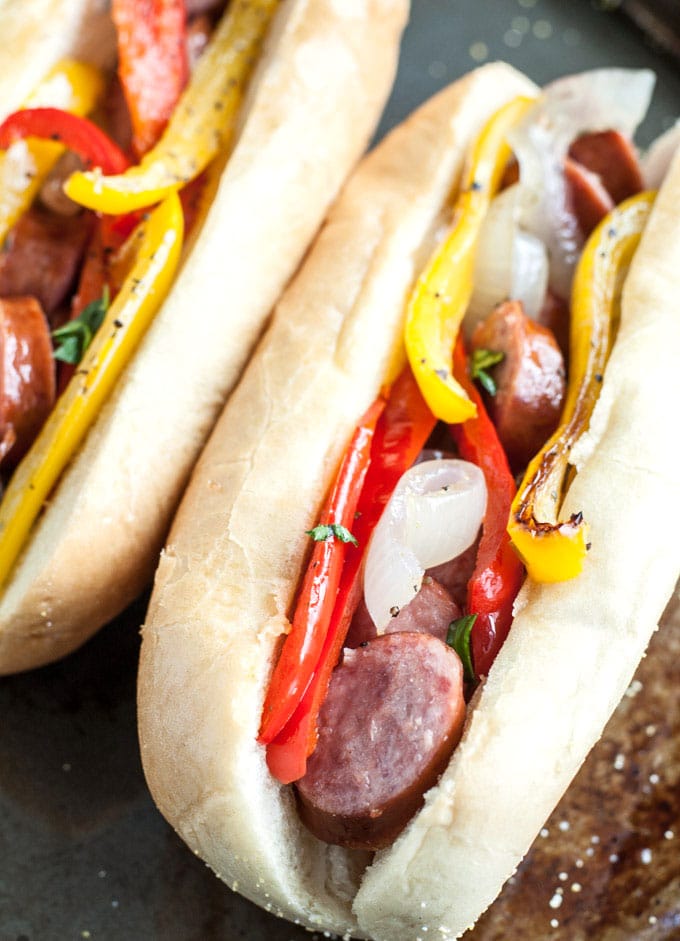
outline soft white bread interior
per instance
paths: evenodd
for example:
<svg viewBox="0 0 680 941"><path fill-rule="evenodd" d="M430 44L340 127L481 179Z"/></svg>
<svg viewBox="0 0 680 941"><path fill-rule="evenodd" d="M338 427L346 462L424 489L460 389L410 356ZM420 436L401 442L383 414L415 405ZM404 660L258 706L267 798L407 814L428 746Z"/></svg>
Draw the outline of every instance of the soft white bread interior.
<svg viewBox="0 0 680 941"><path fill-rule="evenodd" d="M363 932L350 907L368 856L320 843L300 826L290 788L279 787L267 773L264 750L256 742L265 686L284 632L308 546L304 532L311 527L356 421L377 394L400 350L405 297L450 213L450 197L456 190L466 149L486 118L507 100L535 87L507 65L490 65L475 72L432 99L367 157L343 192L299 274L278 305L271 326L229 402L197 466L161 559L143 637L138 696L141 751L147 781L159 808L183 838L230 886L273 912L308 926L359 935Z"/></svg>
<svg viewBox="0 0 680 941"><path fill-rule="evenodd" d="M244 106L240 131L210 211L169 296L117 388L53 496L0 600L0 673L26 669L67 654L129 603L150 579L170 521L190 471L271 310L349 170L367 144L391 85L408 4L405 0L287 0L276 16Z"/></svg>
<svg viewBox="0 0 680 941"><path fill-rule="evenodd" d="M566 514L582 511L590 524L592 547L582 574L574 581L552 585L526 584L519 597L513 627L476 702L467 731L438 787L430 792L425 807L389 851L379 853L364 878L354 906L361 927L380 941L412 941L423 924L438 937L456 937L475 922L514 870L591 749L630 682L680 573L680 438L669 430L669 419L680 400L680 326L678 208L680 204L680 154L660 193L624 287L620 327L588 434L579 441L572 456L579 471L567 495Z"/></svg>
<svg viewBox="0 0 680 941"><path fill-rule="evenodd" d="M50 68L63 57L74 57L100 67L110 67L115 60L115 35L107 0L0 0L0 120L21 106Z"/></svg>

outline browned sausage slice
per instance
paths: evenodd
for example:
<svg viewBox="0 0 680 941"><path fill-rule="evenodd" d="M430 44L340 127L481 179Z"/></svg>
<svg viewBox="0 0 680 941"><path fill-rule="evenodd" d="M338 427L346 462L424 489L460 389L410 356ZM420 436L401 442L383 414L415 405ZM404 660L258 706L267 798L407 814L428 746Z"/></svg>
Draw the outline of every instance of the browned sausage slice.
<svg viewBox="0 0 680 941"><path fill-rule="evenodd" d="M635 147L629 138L614 129L601 132L585 134L576 139L570 146L569 156L585 168L598 176L615 204L640 192L643 188L643 181Z"/></svg>
<svg viewBox="0 0 680 941"><path fill-rule="evenodd" d="M429 633L445 642L450 623L461 616L461 611L445 587L432 577L425 575L420 589L413 599L400 610L394 610L392 619L384 629L384 633L391 633L399 631ZM374 638L378 633L362 598L353 618L346 643L347 647L356 647Z"/></svg>
<svg viewBox="0 0 680 941"><path fill-rule="evenodd" d="M542 307L535 319L537 323L549 329L553 334L563 355L566 364L568 360L570 339L570 310L567 302L549 289L546 294Z"/></svg>
<svg viewBox="0 0 680 941"><path fill-rule="evenodd" d="M615 202L604 186L599 176L586 168L571 158L567 158L565 162L565 176L572 205L582 233L586 237L593 231L606 214L614 208Z"/></svg>
<svg viewBox="0 0 680 941"><path fill-rule="evenodd" d="M30 446L54 404L55 394L55 371L49 327L38 301L30 297L0 299L0 439L12 442L12 447L8 449L7 464L15 464Z"/></svg>
<svg viewBox="0 0 680 941"><path fill-rule="evenodd" d="M565 374L563 358L552 332L526 317L520 302L512 301L499 305L488 318L477 326L472 337L472 348L503 352L504 359L490 371L497 386L496 396L486 398L489 411L513 470L520 471L537 452L557 426L561 413L565 392Z"/></svg>
<svg viewBox="0 0 680 941"><path fill-rule="evenodd" d="M390 844L422 804L424 793L436 783L461 735L465 716L462 664L455 652L430 634L403 632L384 635L355 650L346 651L344 662L334 672L327 697L320 714L319 743L309 760L307 773L296 785L302 821L315 835L326 842L357 848L376 849Z"/></svg>
<svg viewBox="0 0 680 941"><path fill-rule="evenodd" d="M467 586L474 569L476 563L479 544L478 538L470 547L453 560L443 563L428 570L426 574L442 585L451 597L454 603L462 609L466 605L467 593Z"/></svg>
<svg viewBox="0 0 680 941"><path fill-rule="evenodd" d="M72 217L57 215L46 210L32 209L23 216L7 237L5 248L0 255L0 297L32 296L38 299L48 317L64 301L76 277L85 246L91 231L91 214L87 213Z"/></svg>
<svg viewBox="0 0 680 941"><path fill-rule="evenodd" d="M392 617L391 621L385 628L385 633L402 632L428 633L445 642L450 623L461 615L460 609L444 586L431 577L426 575L419 591L411 601Z"/></svg>

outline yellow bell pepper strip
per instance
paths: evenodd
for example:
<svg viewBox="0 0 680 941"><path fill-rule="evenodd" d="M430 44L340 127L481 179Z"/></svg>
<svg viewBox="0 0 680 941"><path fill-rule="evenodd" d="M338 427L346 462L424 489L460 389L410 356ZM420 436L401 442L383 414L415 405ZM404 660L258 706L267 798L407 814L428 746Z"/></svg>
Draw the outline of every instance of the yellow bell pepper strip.
<svg viewBox="0 0 680 941"><path fill-rule="evenodd" d="M183 235L183 216L180 201L176 194L170 194L130 236L137 248L135 261L123 286L108 310L105 318L79 367L32 446L12 477L0 505L0 585L6 580L47 498L109 396L117 380L152 321L171 285L181 252Z"/></svg>
<svg viewBox="0 0 680 941"><path fill-rule="evenodd" d="M653 204L654 193L643 193L624 202L604 219L588 240L576 270L572 294L569 385L560 426L530 463L511 508L508 532L531 577L538 582L556 582L574 578L581 572L588 547L588 526L580 511L561 521L559 513L568 479L570 454L574 444L587 427L598 395L604 371L617 326L621 286Z"/></svg>
<svg viewBox="0 0 680 941"><path fill-rule="evenodd" d="M251 73L263 38L277 4L277 0L234 0L216 30L211 42L201 58L159 142L144 156L139 164L118 175L106 176L96 171L74 173L65 184L65 192L70 198L84 206L107 214L115 215L150 206L195 178L229 143L245 85Z"/></svg>
<svg viewBox="0 0 680 941"><path fill-rule="evenodd" d="M50 140L32 140L17 142L0 154L0 244L8 232L29 207L38 193L54 164L64 150L64 145ZM92 110L103 91L104 84L100 71L89 65L71 60L63 60L52 69L24 103L23 109L54 107L82 117Z"/></svg>
<svg viewBox="0 0 680 941"><path fill-rule="evenodd" d="M423 396L436 417L448 423L460 423L476 415L476 407L452 374L452 353L459 327L472 294L475 253L479 232L491 200L498 189L511 152L506 140L507 132L518 123L534 103L534 99L518 97L496 112L483 129L472 151L470 163L454 211L454 223L449 235L435 253L415 286L407 308L405 342L408 359Z"/></svg>

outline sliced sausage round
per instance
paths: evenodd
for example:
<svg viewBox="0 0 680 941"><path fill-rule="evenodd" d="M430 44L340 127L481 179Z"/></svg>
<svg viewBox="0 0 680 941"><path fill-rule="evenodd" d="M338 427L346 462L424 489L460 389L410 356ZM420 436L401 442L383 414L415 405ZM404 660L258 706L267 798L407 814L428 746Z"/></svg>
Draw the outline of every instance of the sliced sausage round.
<svg viewBox="0 0 680 941"><path fill-rule="evenodd" d="M429 633L445 642L450 623L461 616L461 609L452 598L448 590L433 577L426 575L417 594L407 605L393 612L393 617L382 633L393 633L399 631ZM346 647L357 647L377 636L377 630L362 598L352 620L346 643Z"/></svg>
<svg viewBox="0 0 680 941"><path fill-rule="evenodd" d="M582 233L586 237L593 231L600 222L615 206L614 201L602 182L599 176L571 158L567 158L564 167L566 180L574 212Z"/></svg>
<svg viewBox="0 0 680 941"><path fill-rule="evenodd" d="M552 332L563 355L566 366L568 361L570 341L570 310L567 302L549 289L546 294L542 307L535 319L537 323L547 328Z"/></svg>
<svg viewBox="0 0 680 941"><path fill-rule="evenodd" d="M69 217L34 208L25 213L7 237L5 249L0 254L0 297L32 296L38 299L48 318L66 298L77 274L92 227L92 215L87 213Z"/></svg>
<svg viewBox="0 0 680 941"><path fill-rule="evenodd" d="M433 578L426 575L417 594L410 602L394 615L384 631L385 633L404 632L413 632L430 634L445 642L450 623L461 616L461 611L445 587Z"/></svg>
<svg viewBox="0 0 680 941"><path fill-rule="evenodd" d="M475 567L479 545L479 536L470 547L454 559L431 568L427 570L427 575L440 584L448 593L456 605L461 609L465 607L467 596L467 586Z"/></svg>
<svg viewBox="0 0 680 941"><path fill-rule="evenodd" d="M0 299L0 439L11 444L5 462L13 466L30 446L52 408L55 398L55 371L49 327L38 301L30 297Z"/></svg>
<svg viewBox="0 0 680 941"><path fill-rule="evenodd" d="M422 805L424 795L437 781L462 733L465 715L462 665L456 653L430 634L401 632L384 635L346 654L342 663L335 671L319 719L319 742L309 761L307 773L296 785L301 818L310 831L326 842L356 848L377 849L390 844Z"/></svg>
<svg viewBox="0 0 680 941"><path fill-rule="evenodd" d="M642 175L635 147L630 139L615 129L585 134L573 141L569 149L569 156L591 172L597 174L615 204L643 190Z"/></svg>
<svg viewBox="0 0 680 941"><path fill-rule="evenodd" d="M490 371L498 388L495 396L486 398L489 411L514 472L522 470L556 428L560 417L566 388L564 363L562 355L551 331L533 322L525 315L521 303L513 301L500 304L488 318L477 326L472 337L472 349L484 349L505 354L503 360Z"/></svg>

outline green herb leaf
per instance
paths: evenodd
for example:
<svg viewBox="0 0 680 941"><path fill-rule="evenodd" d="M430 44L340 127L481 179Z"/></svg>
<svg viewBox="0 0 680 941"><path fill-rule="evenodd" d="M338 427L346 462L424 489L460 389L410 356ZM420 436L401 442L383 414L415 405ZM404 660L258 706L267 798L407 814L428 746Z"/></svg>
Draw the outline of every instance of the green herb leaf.
<svg viewBox="0 0 680 941"><path fill-rule="evenodd" d="M357 546L358 544L357 540L348 529L340 524L333 523L331 524L320 524L305 533L311 536L314 541L326 541L330 539L336 538L345 543L351 543Z"/></svg>
<svg viewBox="0 0 680 941"><path fill-rule="evenodd" d="M105 285L102 297L92 302L85 307L79 316L53 331L52 338L58 344L54 351L54 358L71 365L78 365L103 321L109 306L109 288Z"/></svg>
<svg viewBox="0 0 680 941"><path fill-rule="evenodd" d="M472 614L456 619L450 623L447 634L446 643L456 651L462 662L464 670L464 677L467 682L476 682L476 676L472 660L470 640L472 630L477 618L477 614Z"/></svg>
<svg viewBox="0 0 680 941"><path fill-rule="evenodd" d="M477 349L473 351L471 359L471 378L478 381L489 395L494 396L498 390L495 382L489 374L487 370L501 362L505 354L502 352L496 352L484 349Z"/></svg>

